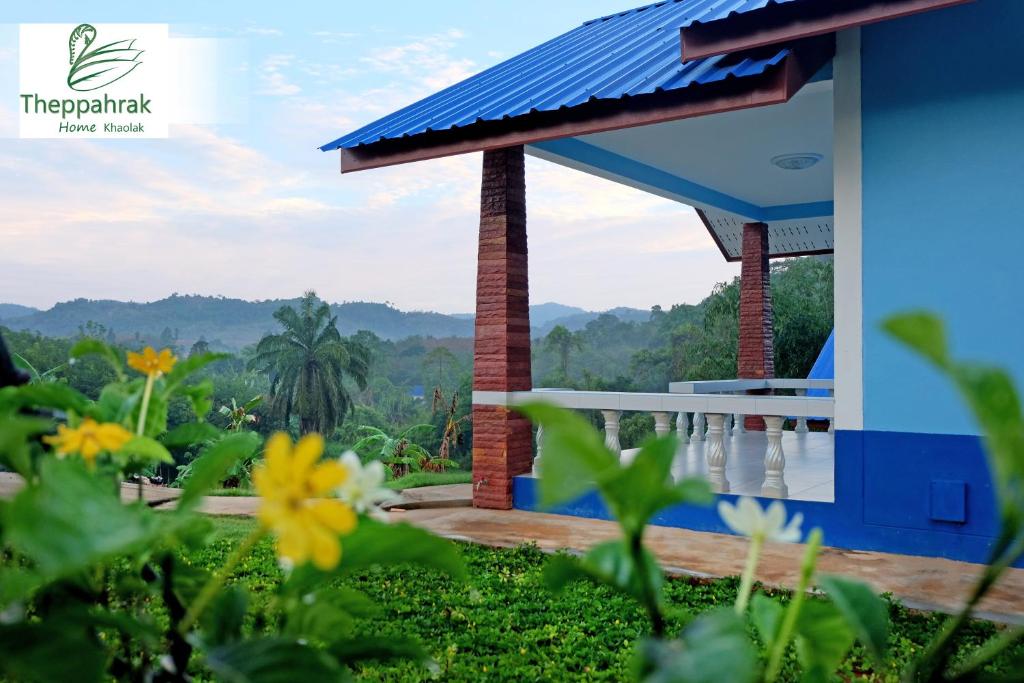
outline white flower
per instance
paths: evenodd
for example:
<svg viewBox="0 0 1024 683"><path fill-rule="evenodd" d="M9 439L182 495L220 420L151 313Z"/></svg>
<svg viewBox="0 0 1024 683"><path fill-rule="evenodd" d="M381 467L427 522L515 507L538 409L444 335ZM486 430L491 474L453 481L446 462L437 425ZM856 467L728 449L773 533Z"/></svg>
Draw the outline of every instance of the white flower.
<svg viewBox="0 0 1024 683"><path fill-rule="evenodd" d="M765 511L752 497L740 497L735 506L723 500L718 503L719 514L728 527L737 534L753 538L758 537L764 540L782 542L799 542L801 538L802 513L795 514L787 525L784 505L779 501L773 501Z"/></svg>
<svg viewBox="0 0 1024 683"><path fill-rule="evenodd" d="M385 465L376 459L364 465L354 452L348 451L341 456L340 462L348 472L348 476L337 490L339 499L348 504L359 514L374 514L380 512L379 505L397 497L396 493L382 486L386 478Z"/></svg>

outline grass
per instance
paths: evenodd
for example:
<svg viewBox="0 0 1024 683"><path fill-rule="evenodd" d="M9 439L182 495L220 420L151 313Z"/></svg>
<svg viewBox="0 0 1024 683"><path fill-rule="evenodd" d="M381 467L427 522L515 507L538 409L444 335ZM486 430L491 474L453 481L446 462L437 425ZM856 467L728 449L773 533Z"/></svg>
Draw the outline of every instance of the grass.
<svg viewBox="0 0 1024 683"><path fill-rule="evenodd" d="M402 477L385 482L385 487L394 490L400 490L410 488L455 484L472 483L472 473L464 471L454 471L452 472L419 472L411 473ZM208 495L226 497L245 497L258 495L250 488L246 487L213 489Z"/></svg>
<svg viewBox="0 0 1024 683"><path fill-rule="evenodd" d="M453 471L451 472L414 472L385 483L386 487L394 490L430 486L471 483L472 479L471 471Z"/></svg>
<svg viewBox="0 0 1024 683"><path fill-rule="evenodd" d="M629 680L634 646L647 629L646 619L634 603L605 588L578 583L558 597L547 591L540 576L547 556L532 546L501 550L461 544L470 579L461 584L414 566L366 571L343 582L366 593L381 606L381 614L356 626L364 634L416 637L441 666L440 681ZM911 612L894 603L890 609L893 627L890 639L891 672L876 672L859 645L847 658L840 673L841 680L898 681L896 671L920 650L944 622L941 615ZM687 615L733 603L738 583L735 579L705 580L679 578L667 581L664 597L672 611L672 630L678 631ZM247 583L252 594L251 612L264 613L280 576L270 540L264 540L241 567L235 580ZM234 518L216 519L216 542L189 557L192 562L214 569L251 528L253 520ZM434 681L429 671L408 663L367 665L356 672L359 679L371 681ZM963 644L978 645L995 632L993 624L978 621L970 626ZM800 678L792 650L785 664L781 680L794 681ZM1006 670L1010 657L1024 655L1024 647L1018 645L1000 663Z"/></svg>

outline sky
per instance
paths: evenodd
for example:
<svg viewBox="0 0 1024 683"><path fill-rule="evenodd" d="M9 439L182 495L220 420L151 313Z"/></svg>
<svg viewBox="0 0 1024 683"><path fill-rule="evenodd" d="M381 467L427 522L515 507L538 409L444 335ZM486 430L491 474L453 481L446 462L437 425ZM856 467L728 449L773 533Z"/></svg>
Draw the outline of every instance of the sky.
<svg viewBox="0 0 1024 683"><path fill-rule="evenodd" d="M481 159L476 153L341 176L337 154L320 152L316 147L570 29L585 20L630 7L629 0L459 0L367 2L105 2L33 2L9 0L0 11L0 301L43 307L74 298L152 301L175 293L229 296L252 300L293 297L310 288L329 301L387 301L404 310L473 311ZM244 95L245 115L228 124L173 126L168 140L17 140L17 23L169 23L172 36L230 39L238 68L231 86ZM531 303L554 301L595 310L699 302L717 282L738 276L738 266L725 262L690 207L540 160L527 157L527 192Z"/></svg>

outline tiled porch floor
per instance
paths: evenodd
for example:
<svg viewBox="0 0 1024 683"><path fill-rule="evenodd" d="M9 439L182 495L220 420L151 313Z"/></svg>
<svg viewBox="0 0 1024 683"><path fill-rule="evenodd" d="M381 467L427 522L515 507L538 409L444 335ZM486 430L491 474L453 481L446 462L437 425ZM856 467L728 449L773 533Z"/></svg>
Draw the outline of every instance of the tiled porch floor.
<svg viewBox="0 0 1024 683"><path fill-rule="evenodd" d="M786 430L783 434L783 448L786 460L785 478L789 491L789 499L828 502L834 502L834 435L826 432L814 432L799 434ZM767 444L765 432L740 432L734 430L733 435L724 438L727 458L726 475L730 485L730 493L745 495L760 495L765 472L764 461ZM708 472L705 454L706 442L691 441L677 458L673 473L679 476L692 476Z"/></svg>

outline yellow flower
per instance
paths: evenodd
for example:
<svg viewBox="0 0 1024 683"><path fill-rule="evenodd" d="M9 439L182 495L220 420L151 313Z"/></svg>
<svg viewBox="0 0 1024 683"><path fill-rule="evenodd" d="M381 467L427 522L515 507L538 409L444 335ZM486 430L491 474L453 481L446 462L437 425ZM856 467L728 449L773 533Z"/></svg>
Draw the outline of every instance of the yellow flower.
<svg viewBox="0 0 1024 683"><path fill-rule="evenodd" d="M58 434L44 437L44 441L54 446L59 455L79 454L88 464L93 465L98 454L102 451L116 452L134 437L128 430L115 423L98 423L91 418L85 418L77 428L71 428L64 424L58 425Z"/></svg>
<svg viewBox="0 0 1024 683"><path fill-rule="evenodd" d="M298 566L311 558L314 565L325 571L337 566L342 556L339 535L351 532L356 527L356 515L350 506L337 499L317 497L328 495L346 480L349 471L338 461L318 462L324 447L323 438L317 434L306 435L293 446L290 437L284 433L277 433L267 441L264 462L256 468L253 474L254 485L262 500L258 515L262 525L276 534L278 555L283 559Z"/></svg>
<svg viewBox="0 0 1024 683"><path fill-rule="evenodd" d="M142 353L127 352L127 364L132 368L144 374L150 375L165 374L171 371L177 360L170 350L166 348L157 353L153 347L147 346Z"/></svg>

